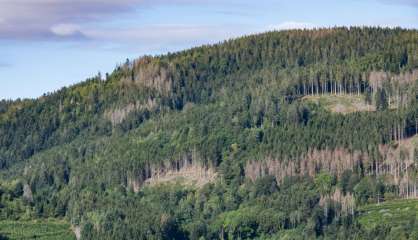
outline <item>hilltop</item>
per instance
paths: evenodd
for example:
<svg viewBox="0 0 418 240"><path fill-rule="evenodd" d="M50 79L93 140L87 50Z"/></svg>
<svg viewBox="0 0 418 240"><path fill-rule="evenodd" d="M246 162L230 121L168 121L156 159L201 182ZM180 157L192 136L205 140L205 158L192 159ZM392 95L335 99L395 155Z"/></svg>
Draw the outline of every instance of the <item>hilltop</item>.
<svg viewBox="0 0 418 240"><path fill-rule="evenodd" d="M9 210L0 210L3 220L41 219L50 217L67 220L74 229L80 229L81 239L237 239L294 237L301 238L368 239L378 228L386 228L382 233L392 231L393 225L364 227L357 217L363 205L401 198L416 198L417 164L416 136L418 129L418 30L354 27L272 32L249 36L160 56L146 56L128 61L109 74L94 77L83 82L33 100L0 102L0 174ZM402 230L405 237L413 237L418 221L414 220L410 227Z"/></svg>

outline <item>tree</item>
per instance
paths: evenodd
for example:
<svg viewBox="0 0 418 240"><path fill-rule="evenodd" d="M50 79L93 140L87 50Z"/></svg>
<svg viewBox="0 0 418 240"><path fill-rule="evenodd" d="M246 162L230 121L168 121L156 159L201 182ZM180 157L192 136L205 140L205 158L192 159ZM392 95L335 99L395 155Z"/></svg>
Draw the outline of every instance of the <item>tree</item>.
<svg viewBox="0 0 418 240"><path fill-rule="evenodd" d="M269 175L264 177L263 177L256 180L254 184L255 190L257 196L266 195L270 195L278 190L277 184L276 180L274 176Z"/></svg>
<svg viewBox="0 0 418 240"><path fill-rule="evenodd" d="M326 196L330 195L332 188L332 184L333 180L331 175L327 173L323 172L322 172L316 176L315 179L315 185L318 190L321 194L322 196Z"/></svg>
<svg viewBox="0 0 418 240"><path fill-rule="evenodd" d="M372 103L372 91L370 87L367 87L365 91L365 100L366 104L367 104L371 105Z"/></svg>
<svg viewBox="0 0 418 240"><path fill-rule="evenodd" d="M408 53L406 48L404 48L404 50L401 55L400 58L400 66L401 68L407 65L408 63Z"/></svg>
<svg viewBox="0 0 418 240"><path fill-rule="evenodd" d="M387 109L388 107L388 103L386 91L382 88L383 89L378 89L375 96L376 108L379 111L383 111Z"/></svg>

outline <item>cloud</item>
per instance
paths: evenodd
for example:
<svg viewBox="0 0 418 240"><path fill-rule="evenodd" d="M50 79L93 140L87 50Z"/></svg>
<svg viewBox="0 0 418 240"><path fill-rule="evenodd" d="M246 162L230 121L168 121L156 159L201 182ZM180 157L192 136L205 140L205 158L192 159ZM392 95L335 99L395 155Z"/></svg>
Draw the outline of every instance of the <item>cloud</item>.
<svg viewBox="0 0 418 240"><path fill-rule="evenodd" d="M51 27L51 32L59 36L70 36L75 35L79 33L81 33L80 30L80 26L75 24L56 24Z"/></svg>
<svg viewBox="0 0 418 240"><path fill-rule="evenodd" d="M78 48L95 48L99 47L104 50L119 50L131 52L154 54L164 53L168 51L176 51L203 44L213 44L227 39L241 36L244 34L249 34L256 31L255 27L242 24L220 25L207 25L185 24L164 24L160 25L148 25L140 27L124 28L90 28L82 29L80 33L87 39L92 41L84 41L74 45Z"/></svg>
<svg viewBox="0 0 418 240"><path fill-rule="evenodd" d="M120 40L129 39L134 42L150 42L158 40L163 42L166 41L174 42L179 41L184 41L184 39L192 39L190 40L201 39L215 38L230 36L232 37L238 35L243 30L244 26L242 25L237 25L224 27L213 25L184 25L169 24L165 25L148 25L143 27L133 28L119 28L97 29L86 29L81 32L88 37L94 39L100 39L117 41Z"/></svg>
<svg viewBox="0 0 418 240"><path fill-rule="evenodd" d="M37 41L71 41L75 47L104 47L112 49L119 48L126 48L126 46L146 46L151 49L161 49L171 46L176 49L206 43L211 43L253 32L255 31L251 26L240 24L210 24L193 23L181 24L159 24L141 23L138 17L144 10L159 6L183 5L188 6L208 6L214 3L217 7L234 3L226 3L221 0L98 0L0 0L0 40ZM125 25L117 23L125 20L130 24ZM224 14L234 14L234 12L227 12ZM136 24L132 24L132 19Z"/></svg>
<svg viewBox="0 0 418 240"><path fill-rule="evenodd" d="M47 39L55 36L59 37L76 35L78 29L74 27L79 23L86 23L105 20L117 14L127 13L134 10L134 5L144 1L136 0L120 0L116 1L110 0L21 0L2 0L0 3L0 15L2 20L0 23L0 38L5 39L34 40L32 39Z"/></svg>
<svg viewBox="0 0 418 240"><path fill-rule="evenodd" d="M269 30L281 30L298 29L312 29L319 26L312 23L305 22L289 21L285 21L287 22L283 22L277 25L271 25L266 28Z"/></svg>
<svg viewBox="0 0 418 240"><path fill-rule="evenodd" d="M209 4L210 0L109 0L0 0L0 39L25 40L43 40L69 38L85 38L83 31L87 26L106 22L116 18L123 19L130 14L136 14L138 9L143 9L162 4L168 5L183 4Z"/></svg>
<svg viewBox="0 0 418 240"><path fill-rule="evenodd" d="M146 0L120 0L116 1L112 0L0 0L0 14L1 18L0 25L0 39L39 40L54 38L73 37L79 34L79 24L86 24L94 22L102 22L108 20L117 15L126 14L135 11L135 6L142 3L146 3Z"/></svg>

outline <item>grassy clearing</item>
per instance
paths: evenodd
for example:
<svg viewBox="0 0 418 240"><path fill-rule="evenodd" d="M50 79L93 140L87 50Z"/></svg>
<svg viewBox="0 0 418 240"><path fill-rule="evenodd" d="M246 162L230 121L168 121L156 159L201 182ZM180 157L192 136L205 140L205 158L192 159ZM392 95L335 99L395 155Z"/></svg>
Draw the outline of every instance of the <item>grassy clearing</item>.
<svg viewBox="0 0 418 240"><path fill-rule="evenodd" d="M416 221L418 216L418 199L414 199L412 200L400 200L390 201L379 204L373 204L364 206L359 209L360 214L358 220L360 224L369 229L373 228L379 224L383 224L395 227L397 227L408 224L412 221Z"/></svg>
<svg viewBox="0 0 418 240"><path fill-rule="evenodd" d="M64 240L76 240L75 236L71 230L70 225L65 222L57 220L38 220L34 221L0 221L0 234L8 239L13 240L40 239L41 240L53 240L57 239Z"/></svg>
<svg viewBox="0 0 418 240"><path fill-rule="evenodd" d="M324 107L328 110L332 112L339 113L343 113L343 114L361 111L375 111L375 106L367 104L366 103L363 95L357 96L359 95L336 95L326 94L324 95L306 96L301 99L304 101L309 101L314 103L319 104Z"/></svg>

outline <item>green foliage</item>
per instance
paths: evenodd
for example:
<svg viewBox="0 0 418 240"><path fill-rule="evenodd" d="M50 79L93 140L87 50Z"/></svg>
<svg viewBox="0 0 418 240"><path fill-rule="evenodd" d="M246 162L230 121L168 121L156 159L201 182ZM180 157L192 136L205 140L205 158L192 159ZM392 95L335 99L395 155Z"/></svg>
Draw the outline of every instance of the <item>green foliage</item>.
<svg viewBox="0 0 418 240"><path fill-rule="evenodd" d="M330 194L332 189L333 181L333 180L332 176L327 173L323 173L325 172L318 174L315 178L314 182L316 187L319 191L321 195L325 196Z"/></svg>
<svg viewBox="0 0 418 240"><path fill-rule="evenodd" d="M58 239L67 240L74 240L76 239L73 233L70 228L69 224L60 221L48 220L44 220L40 221L0 221L0 233L4 237L0 239L15 240L31 239L52 240Z"/></svg>
<svg viewBox="0 0 418 240"><path fill-rule="evenodd" d="M384 188L386 187L381 179L378 179L369 177L365 177L361 179L361 180L354 188L354 193L357 199L360 204L363 204L371 202L378 202L382 200L387 189Z"/></svg>
<svg viewBox="0 0 418 240"><path fill-rule="evenodd" d="M418 200L397 200L395 201L390 201L379 204L374 204L366 205L360 208L358 221L366 230L369 235L375 234L375 237L381 237L381 239L415 239L417 231L416 230L418 226Z"/></svg>
<svg viewBox="0 0 418 240"><path fill-rule="evenodd" d="M83 239L266 239L270 238L289 239L323 239L374 238L373 234L380 231L388 236L402 235L397 229L379 226L370 231L357 222L352 214L342 213L342 204L331 199L334 192L340 189L344 197L354 195L359 205L388 199L398 190L372 174L380 146L416 134L418 82L413 78L400 87L397 82L384 81L377 90L369 78L370 72L383 71L388 74L408 73L418 67L416 30L369 28L331 28L333 29L280 31L245 37L210 46L205 46L167 55L142 58L117 67L104 81L99 76L34 100L0 101L0 175L4 182L0 185L1 206L0 211L2 220L24 220L50 217L67 219L75 226L80 226ZM313 178L282 169L283 179L268 174L274 174L262 168L253 182L246 175L249 162L260 163L270 158L278 159L279 163L298 163L313 150L333 151L339 149L371 156L369 161L362 161L354 167L341 173L312 169L317 175ZM180 171L185 162L217 171L217 179L203 186L185 186L173 183L150 186L145 185L154 172ZM332 113L326 105L337 98L344 104L372 104L373 93L378 111ZM389 95L397 91L403 100L395 111L388 108ZM33 199L25 199L25 189L33 192ZM132 192L134 183L140 186L140 192ZM412 231L402 230L406 237L414 236ZM319 104L304 100L319 97Z"/></svg>

